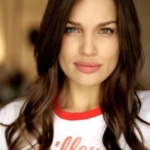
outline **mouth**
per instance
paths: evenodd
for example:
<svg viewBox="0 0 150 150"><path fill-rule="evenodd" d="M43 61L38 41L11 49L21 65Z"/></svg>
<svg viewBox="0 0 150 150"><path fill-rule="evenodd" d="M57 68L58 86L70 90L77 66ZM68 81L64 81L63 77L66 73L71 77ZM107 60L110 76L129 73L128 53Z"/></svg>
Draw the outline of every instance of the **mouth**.
<svg viewBox="0 0 150 150"><path fill-rule="evenodd" d="M89 74L97 72L100 68L101 64L94 63L90 62L77 62L75 63L74 63L76 67L80 72L84 73Z"/></svg>

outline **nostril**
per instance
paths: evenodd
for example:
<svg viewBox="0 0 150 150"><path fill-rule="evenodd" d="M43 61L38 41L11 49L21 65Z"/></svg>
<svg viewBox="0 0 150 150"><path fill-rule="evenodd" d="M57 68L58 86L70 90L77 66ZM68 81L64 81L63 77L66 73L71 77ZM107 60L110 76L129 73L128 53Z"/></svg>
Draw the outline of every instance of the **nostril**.
<svg viewBox="0 0 150 150"><path fill-rule="evenodd" d="M92 56L97 54L97 52L96 48L92 45L92 46L88 44L88 45L85 46L85 45L80 48L80 54L87 56Z"/></svg>

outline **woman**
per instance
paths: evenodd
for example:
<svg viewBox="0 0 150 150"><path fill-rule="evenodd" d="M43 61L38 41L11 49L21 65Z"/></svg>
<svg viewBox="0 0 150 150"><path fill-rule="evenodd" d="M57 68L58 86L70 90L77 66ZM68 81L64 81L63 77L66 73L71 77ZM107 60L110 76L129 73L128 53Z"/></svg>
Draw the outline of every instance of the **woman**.
<svg viewBox="0 0 150 150"><path fill-rule="evenodd" d="M35 48L35 54L37 65L37 70L39 75L37 80L31 89L31 92L27 100L18 101L8 105L1 111L2 123L9 124L6 129L6 142L10 150L30 149L49 150L47 149L56 150L122 150L146 150L150 149L150 134L150 111L148 107L150 104L150 91L138 92L137 85L138 75L141 69L143 62L143 54L140 39L140 29L138 20L134 5L132 0L125 1L121 0L56 0L49 0L39 32L39 36ZM1 134L4 134L5 128L1 127ZM13 108L14 114L9 113ZM4 140L1 145L6 145Z"/></svg>

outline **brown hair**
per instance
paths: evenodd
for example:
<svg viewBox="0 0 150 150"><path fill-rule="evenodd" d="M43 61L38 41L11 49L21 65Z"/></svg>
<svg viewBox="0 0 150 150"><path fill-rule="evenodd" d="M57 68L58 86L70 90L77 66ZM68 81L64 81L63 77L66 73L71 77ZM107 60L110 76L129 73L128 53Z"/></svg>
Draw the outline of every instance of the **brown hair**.
<svg viewBox="0 0 150 150"><path fill-rule="evenodd" d="M37 66L37 70L39 75L38 78L32 87L31 93L25 103L17 120L7 127L6 132L6 138L9 149L13 150L20 149L20 142L24 139L26 145L31 145L34 149L34 146L29 138L36 140L40 147L40 150L45 150L49 148L53 139L53 114L51 106L56 94L62 86L64 79L64 75L59 66L58 61L58 56L61 45L62 37L64 33L66 24L67 21L75 0L49 0L47 6L41 25L37 42L35 46L35 55ZM143 145L143 139L141 131L135 121L137 119L144 123L147 123L139 118L138 114L141 107L141 103L136 93L136 86L139 73L143 64L143 53L140 38L140 28L138 19L134 5L132 0L125 1L123 0L114 0L116 6L118 27L119 33L120 55L117 67L114 71L102 84L102 101L100 105L102 109L104 118L107 126L103 136L103 143L107 150L121 150L119 143L120 134L123 134L127 143L131 149L137 150L141 149L146 150L148 149ZM135 133L134 128L140 133L142 141L138 139ZM18 136L14 139L14 135L18 132Z"/></svg>

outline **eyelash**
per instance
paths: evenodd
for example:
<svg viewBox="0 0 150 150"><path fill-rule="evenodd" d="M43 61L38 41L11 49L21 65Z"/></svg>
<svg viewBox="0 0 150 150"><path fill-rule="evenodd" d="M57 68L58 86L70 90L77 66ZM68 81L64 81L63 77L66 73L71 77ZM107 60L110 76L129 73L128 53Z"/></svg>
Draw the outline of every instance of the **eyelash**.
<svg viewBox="0 0 150 150"><path fill-rule="evenodd" d="M98 33L106 36L110 35L114 33L114 30L111 28L101 28L99 32ZM78 29L75 27L66 27L65 29L65 33L79 33Z"/></svg>
<svg viewBox="0 0 150 150"><path fill-rule="evenodd" d="M101 34L110 35L114 33L114 30L110 28L101 28L100 33Z"/></svg>
<svg viewBox="0 0 150 150"><path fill-rule="evenodd" d="M65 33L77 33L77 31L78 33L77 28L73 27L66 27L65 29Z"/></svg>

